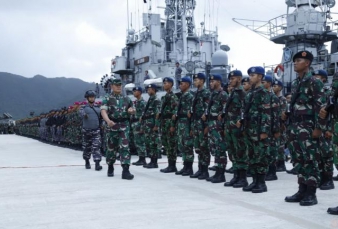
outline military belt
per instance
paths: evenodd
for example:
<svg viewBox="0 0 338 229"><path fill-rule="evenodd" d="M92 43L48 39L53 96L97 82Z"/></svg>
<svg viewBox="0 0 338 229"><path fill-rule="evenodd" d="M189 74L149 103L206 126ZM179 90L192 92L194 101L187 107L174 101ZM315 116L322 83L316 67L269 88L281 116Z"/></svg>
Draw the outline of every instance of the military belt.
<svg viewBox="0 0 338 229"><path fill-rule="evenodd" d="M218 120L218 116L208 116L208 121L213 121Z"/></svg>
<svg viewBox="0 0 338 229"><path fill-rule="evenodd" d="M112 119L113 122L117 123L129 121L129 118L120 118L116 119Z"/></svg>
<svg viewBox="0 0 338 229"><path fill-rule="evenodd" d="M150 119L155 118L155 115L148 115L150 116L146 116L142 117L142 120L146 120Z"/></svg>
<svg viewBox="0 0 338 229"><path fill-rule="evenodd" d="M293 121L291 122L300 122L312 120L313 121L315 117L314 115L299 115L295 116L292 116L291 120Z"/></svg>
<svg viewBox="0 0 338 229"><path fill-rule="evenodd" d="M165 114L167 115L162 115L161 118L164 119L171 119L173 115L174 114Z"/></svg>

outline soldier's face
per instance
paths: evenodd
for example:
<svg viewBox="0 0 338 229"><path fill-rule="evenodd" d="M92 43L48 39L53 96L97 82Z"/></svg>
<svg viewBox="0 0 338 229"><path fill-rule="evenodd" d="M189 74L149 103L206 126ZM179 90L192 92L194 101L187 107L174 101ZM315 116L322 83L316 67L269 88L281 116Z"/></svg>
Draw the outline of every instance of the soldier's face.
<svg viewBox="0 0 338 229"><path fill-rule="evenodd" d="M181 91L185 91L189 89L190 86L189 83L185 82L180 82L180 85L179 86Z"/></svg>
<svg viewBox="0 0 338 229"><path fill-rule="evenodd" d="M209 85L210 85L210 89L213 90L215 89L215 82L217 81L213 80L210 80Z"/></svg>
<svg viewBox="0 0 338 229"><path fill-rule="evenodd" d="M95 101L95 97L91 96L92 97L88 97L88 99L87 99L89 103L94 103Z"/></svg>
<svg viewBox="0 0 338 229"><path fill-rule="evenodd" d="M245 91L249 90L251 86L249 82L244 82L243 85L242 85Z"/></svg>
<svg viewBox="0 0 338 229"><path fill-rule="evenodd" d="M282 87L278 85L273 85L273 89L274 93L279 93L281 91Z"/></svg>
<svg viewBox="0 0 338 229"><path fill-rule="evenodd" d="M250 76L250 82L251 86L252 84L256 84L260 82L261 80L261 76L255 73L252 73L248 76Z"/></svg>
<svg viewBox="0 0 338 229"><path fill-rule="evenodd" d="M168 82L164 82L163 85L164 90L170 90L172 87L172 83Z"/></svg>
<svg viewBox="0 0 338 229"><path fill-rule="evenodd" d="M229 85L232 87L236 87L240 84L241 80L241 77L231 76L233 77L230 77L229 81Z"/></svg>
<svg viewBox="0 0 338 229"><path fill-rule="evenodd" d="M148 88L147 91L148 95L150 95L150 96L155 94L155 89L151 88Z"/></svg>
<svg viewBox="0 0 338 229"><path fill-rule="evenodd" d="M324 83L326 83L326 78L325 78L320 75L315 75L316 78L320 80Z"/></svg>
<svg viewBox="0 0 338 229"><path fill-rule="evenodd" d="M141 92L137 90L133 91L134 98L135 97L137 97L141 95Z"/></svg>
<svg viewBox="0 0 338 229"><path fill-rule="evenodd" d="M309 67L310 63L308 60L301 58L296 58L294 62L294 71L296 72L300 72L304 71Z"/></svg>
<svg viewBox="0 0 338 229"><path fill-rule="evenodd" d="M198 87L204 84L203 80L198 78L195 78L194 81L194 86L197 87Z"/></svg>
<svg viewBox="0 0 338 229"><path fill-rule="evenodd" d="M112 91L116 94L120 94L122 90L122 85L120 84L113 84L111 85Z"/></svg>
<svg viewBox="0 0 338 229"><path fill-rule="evenodd" d="M270 83L266 81L262 81L262 83L265 89L270 89Z"/></svg>

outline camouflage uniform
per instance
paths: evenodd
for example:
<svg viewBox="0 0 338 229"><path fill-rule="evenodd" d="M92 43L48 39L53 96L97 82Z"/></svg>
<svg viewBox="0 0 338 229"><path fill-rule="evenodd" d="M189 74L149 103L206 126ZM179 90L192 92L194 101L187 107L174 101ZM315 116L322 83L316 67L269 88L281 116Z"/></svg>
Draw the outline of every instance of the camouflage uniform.
<svg viewBox="0 0 338 229"><path fill-rule="evenodd" d="M143 157L147 156L146 155L146 149L144 132L140 121L139 120L143 113L146 105L146 103L142 97L138 100L133 101L136 111L135 115L132 116L132 128L133 132L134 142L138 155L138 156Z"/></svg>
<svg viewBox="0 0 338 229"><path fill-rule="evenodd" d="M166 95L161 98L162 100L161 113L160 117L161 123L161 141L168 158L168 161L175 161L176 164L177 154L176 148L177 138L176 133L172 134L170 131L171 127L175 128L175 122L172 118L174 114L176 114L177 110L178 100L177 96L172 91L166 93Z"/></svg>
<svg viewBox="0 0 338 229"><path fill-rule="evenodd" d="M285 123L281 123L281 130L280 143L278 149L278 157L277 155L278 161L282 161L284 165L285 155L285 151L284 153L286 141L287 138L285 128L286 128ZM278 97L279 99L280 107L280 111L281 113L286 112L287 102L286 98L282 95Z"/></svg>
<svg viewBox="0 0 338 229"><path fill-rule="evenodd" d="M121 165L130 165L129 139L129 118L128 109L133 106L133 104L129 97L124 96L122 95L112 94L105 97L102 102L101 110L106 110L109 118L111 120L116 124L112 127L107 127L106 140L107 147L106 152L106 161L108 165L112 165L116 162L116 157L120 157Z"/></svg>
<svg viewBox="0 0 338 229"><path fill-rule="evenodd" d="M325 130L326 126L326 121L318 118L319 112L323 104L322 100L323 94L323 85L321 81L314 78L311 73L306 73L302 79L298 78L292 82L292 98L293 104L291 104L292 114L292 123L289 127L290 134L289 143L289 148L292 153L294 166L299 168L298 183L307 185L308 186L317 187L320 181L320 176L318 164L318 160L320 157L318 150L320 140L312 138L312 133L315 128L322 130Z"/></svg>
<svg viewBox="0 0 338 229"><path fill-rule="evenodd" d="M149 149L149 154L150 158L157 159L161 152L161 148L162 146L159 131L154 131L153 128L155 127L159 127L160 125L160 121L158 118L158 116L160 112L161 107L161 103L159 99L158 99L156 95L151 95L153 96L150 96L143 114L142 117L142 124L144 129L145 139L147 150Z"/></svg>

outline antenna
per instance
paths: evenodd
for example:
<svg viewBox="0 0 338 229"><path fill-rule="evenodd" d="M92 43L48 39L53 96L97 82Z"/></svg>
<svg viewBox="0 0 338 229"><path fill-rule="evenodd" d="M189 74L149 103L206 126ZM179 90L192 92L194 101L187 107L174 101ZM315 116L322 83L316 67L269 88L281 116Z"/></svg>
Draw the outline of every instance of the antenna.
<svg viewBox="0 0 338 229"><path fill-rule="evenodd" d="M129 32L129 0L127 0L127 18L128 30Z"/></svg>

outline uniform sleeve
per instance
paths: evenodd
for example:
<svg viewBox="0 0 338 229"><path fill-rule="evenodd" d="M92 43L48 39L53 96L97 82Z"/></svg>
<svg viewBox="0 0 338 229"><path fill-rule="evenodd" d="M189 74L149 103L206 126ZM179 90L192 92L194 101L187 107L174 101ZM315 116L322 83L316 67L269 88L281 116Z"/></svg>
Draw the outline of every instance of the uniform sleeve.
<svg viewBox="0 0 338 229"><path fill-rule="evenodd" d="M171 109L173 114L177 114L178 104L178 98L174 93L171 97ZM171 127L175 127L175 123L176 123L174 120L170 119L170 125Z"/></svg>
<svg viewBox="0 0 338 229"><path fill-rule="evenodd" d="M279 99L275 96L273 96L272 101L273 99L272 108L273 116L273 120L271 120L273 123L272 133L276 133L280 132L280 104Z"/></svg>
<svg viewBox="0 0 338 229"><path fill-rule="evenodd" d="M265 133L268 134L270 133L271 123L271 112L270 97L269 93L266 91L265 90L263 94L262 92L262 102L261 106L262 106L261 112L262 112L261 116L262 116L260 125L261 127L261 133Z"/></svg>
<svg viewBox="0 0 338 229"><path fill-rule="evenodd" d="M312 85L313 97L314 104L313 105L313 110L315 117L315 128L322 130L326 130L327 126L327 121L328 120L319 118L319 114L320 110L324 104L325 100L323 85L323 83L319 80L315 79L317 80L314 80Z"/></svg>
<svg viewBox="0 0 338 229"><path fill-rule="evenodd" d="M102 104L100 108L101 110L105 110L108 111L108 98L106 97L104 97L103 101L102 99Z"/></svg>
<svg viewBox="0 0 338 229"><path fill-rule="evenodd" d="M155 109L155 117L158 117L161 111L161 103L159 99L157 99L154 101ZM159 118L155 118L155 127L159 127L160 125L160 120Z"/></svg>

